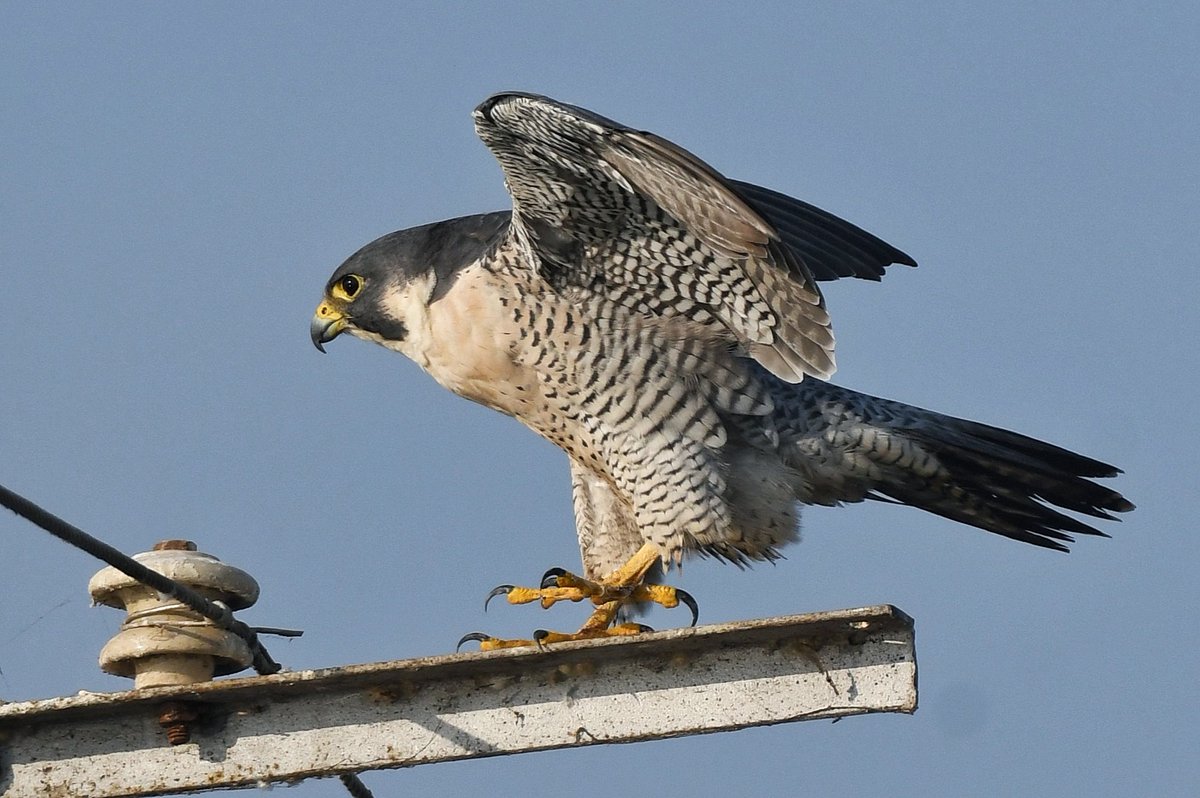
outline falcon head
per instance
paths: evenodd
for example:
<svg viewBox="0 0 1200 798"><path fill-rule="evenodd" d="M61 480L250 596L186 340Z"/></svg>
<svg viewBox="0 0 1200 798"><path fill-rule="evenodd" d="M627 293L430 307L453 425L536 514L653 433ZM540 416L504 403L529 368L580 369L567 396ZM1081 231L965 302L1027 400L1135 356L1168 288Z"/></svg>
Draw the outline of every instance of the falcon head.
<svg viewBox="0 0 1200 798"><path fill-rule="evenodd" d="M394 232L369 243L345 261L330 277L310 325L310 335L315 346L324 353L324 345L344 332L403 352L413 324L423 315L420 310L446 293L453 284L458 271L478 259L492 241L507 229L511 213L506 211L459 218Z"/></svg>
<svg viewBox="0 0 1200 798"><path fill-rule="evenodd" d="M316 310L310 324L311 339L316 347L324 353L324 345L344 332L370 340L400 342L407 337L407 329L396 311L398 303L421 270L418 252L406 240L406 230L380 238L365 246L340 265L327 282L322 300Z"/></svg>

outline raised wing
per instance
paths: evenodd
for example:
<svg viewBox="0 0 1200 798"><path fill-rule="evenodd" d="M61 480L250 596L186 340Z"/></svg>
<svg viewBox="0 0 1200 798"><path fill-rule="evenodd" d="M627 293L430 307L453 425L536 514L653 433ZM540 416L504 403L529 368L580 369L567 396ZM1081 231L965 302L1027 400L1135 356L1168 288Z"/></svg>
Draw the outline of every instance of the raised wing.
<svg viewBox="0 0 1200 798"><path fill-rule="evenodd" d="M788 238L803 237L804 222L825 230L858 230L826 214L819 215L776 201L783 196L752 186L749 197L697 157L654 134L636 131L582 109L530 94L500 94L482 103L474 113L477 133L500 161L513 202L513 234L531 253L542 276L558 288L585 288L645 314L682 317L727 329L748 354L781 378L795 383L807 375L825 378L834 373L833 340L829 319L812 271L770 217L785 223ZM826 272L859 274L862 266L829 267L839 259L828 254L818 260ZM840 251L836 239L827 235L808 248L811 253Z"/></svg>

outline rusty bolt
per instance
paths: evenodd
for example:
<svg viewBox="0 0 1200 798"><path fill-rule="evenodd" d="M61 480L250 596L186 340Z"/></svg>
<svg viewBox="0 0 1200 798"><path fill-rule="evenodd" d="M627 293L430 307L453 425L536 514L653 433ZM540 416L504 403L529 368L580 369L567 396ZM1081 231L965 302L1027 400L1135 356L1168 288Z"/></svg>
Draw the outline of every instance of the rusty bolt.
<svg viewBox="0 0 1200 798"><path fill-rule="evenodd" d="M159 541L153 545L153 551L177 550L182 551L197 551L197 544L192 541L180 539L168 539Z"/></svg>
<svg viewBox="0 0 1200 798"><path fill-rule="evenodd" d="M166 732L169 743L174 746L185 744L190 741L191 731L191 724L199 717L195 707L184 702L173 702L165 702L160 709L159 722Z"/></svg>

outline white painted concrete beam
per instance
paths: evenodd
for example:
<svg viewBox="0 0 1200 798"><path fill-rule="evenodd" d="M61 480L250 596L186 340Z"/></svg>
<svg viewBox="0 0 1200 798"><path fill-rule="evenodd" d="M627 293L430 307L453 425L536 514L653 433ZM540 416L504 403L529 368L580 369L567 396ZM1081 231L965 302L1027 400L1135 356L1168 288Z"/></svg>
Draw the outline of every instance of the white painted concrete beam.
<svg viewBox="0 0 1200 798"><path fill-rule="evenodd" d="M0 795L5 798L145 796L249 785L451 760L602 743L629 742L871 712L910 712L916 710L916 666L911 619L893 607L879 606L653 633L632 638L556 645L548 648L459 654L108 694L91 694L0 706ZM170 746L158 720L165 702L178 702L197 713L188 743Z"/></svg>

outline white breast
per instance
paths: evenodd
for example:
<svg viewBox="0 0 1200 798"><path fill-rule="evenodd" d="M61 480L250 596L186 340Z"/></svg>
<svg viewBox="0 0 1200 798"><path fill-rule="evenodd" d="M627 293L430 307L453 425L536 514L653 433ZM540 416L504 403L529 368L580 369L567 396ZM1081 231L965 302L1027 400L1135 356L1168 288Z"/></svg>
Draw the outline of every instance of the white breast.
<svg viewBox="0 0 1200 798"><path fill-rule="evenodd" d="M407 326L408 334L402 342L380 342L413 360L445 388L459 395L511 415L527 418L536 403L538 383L534 375L514 360L513 346L518 334L510 314L500 303L500 292L506 288L494 275L478 267L469 267L458 274L452 287L439 300L428 302L436 282L433 274L420 278L405 291L397 295L388 311Z"/></svg>

